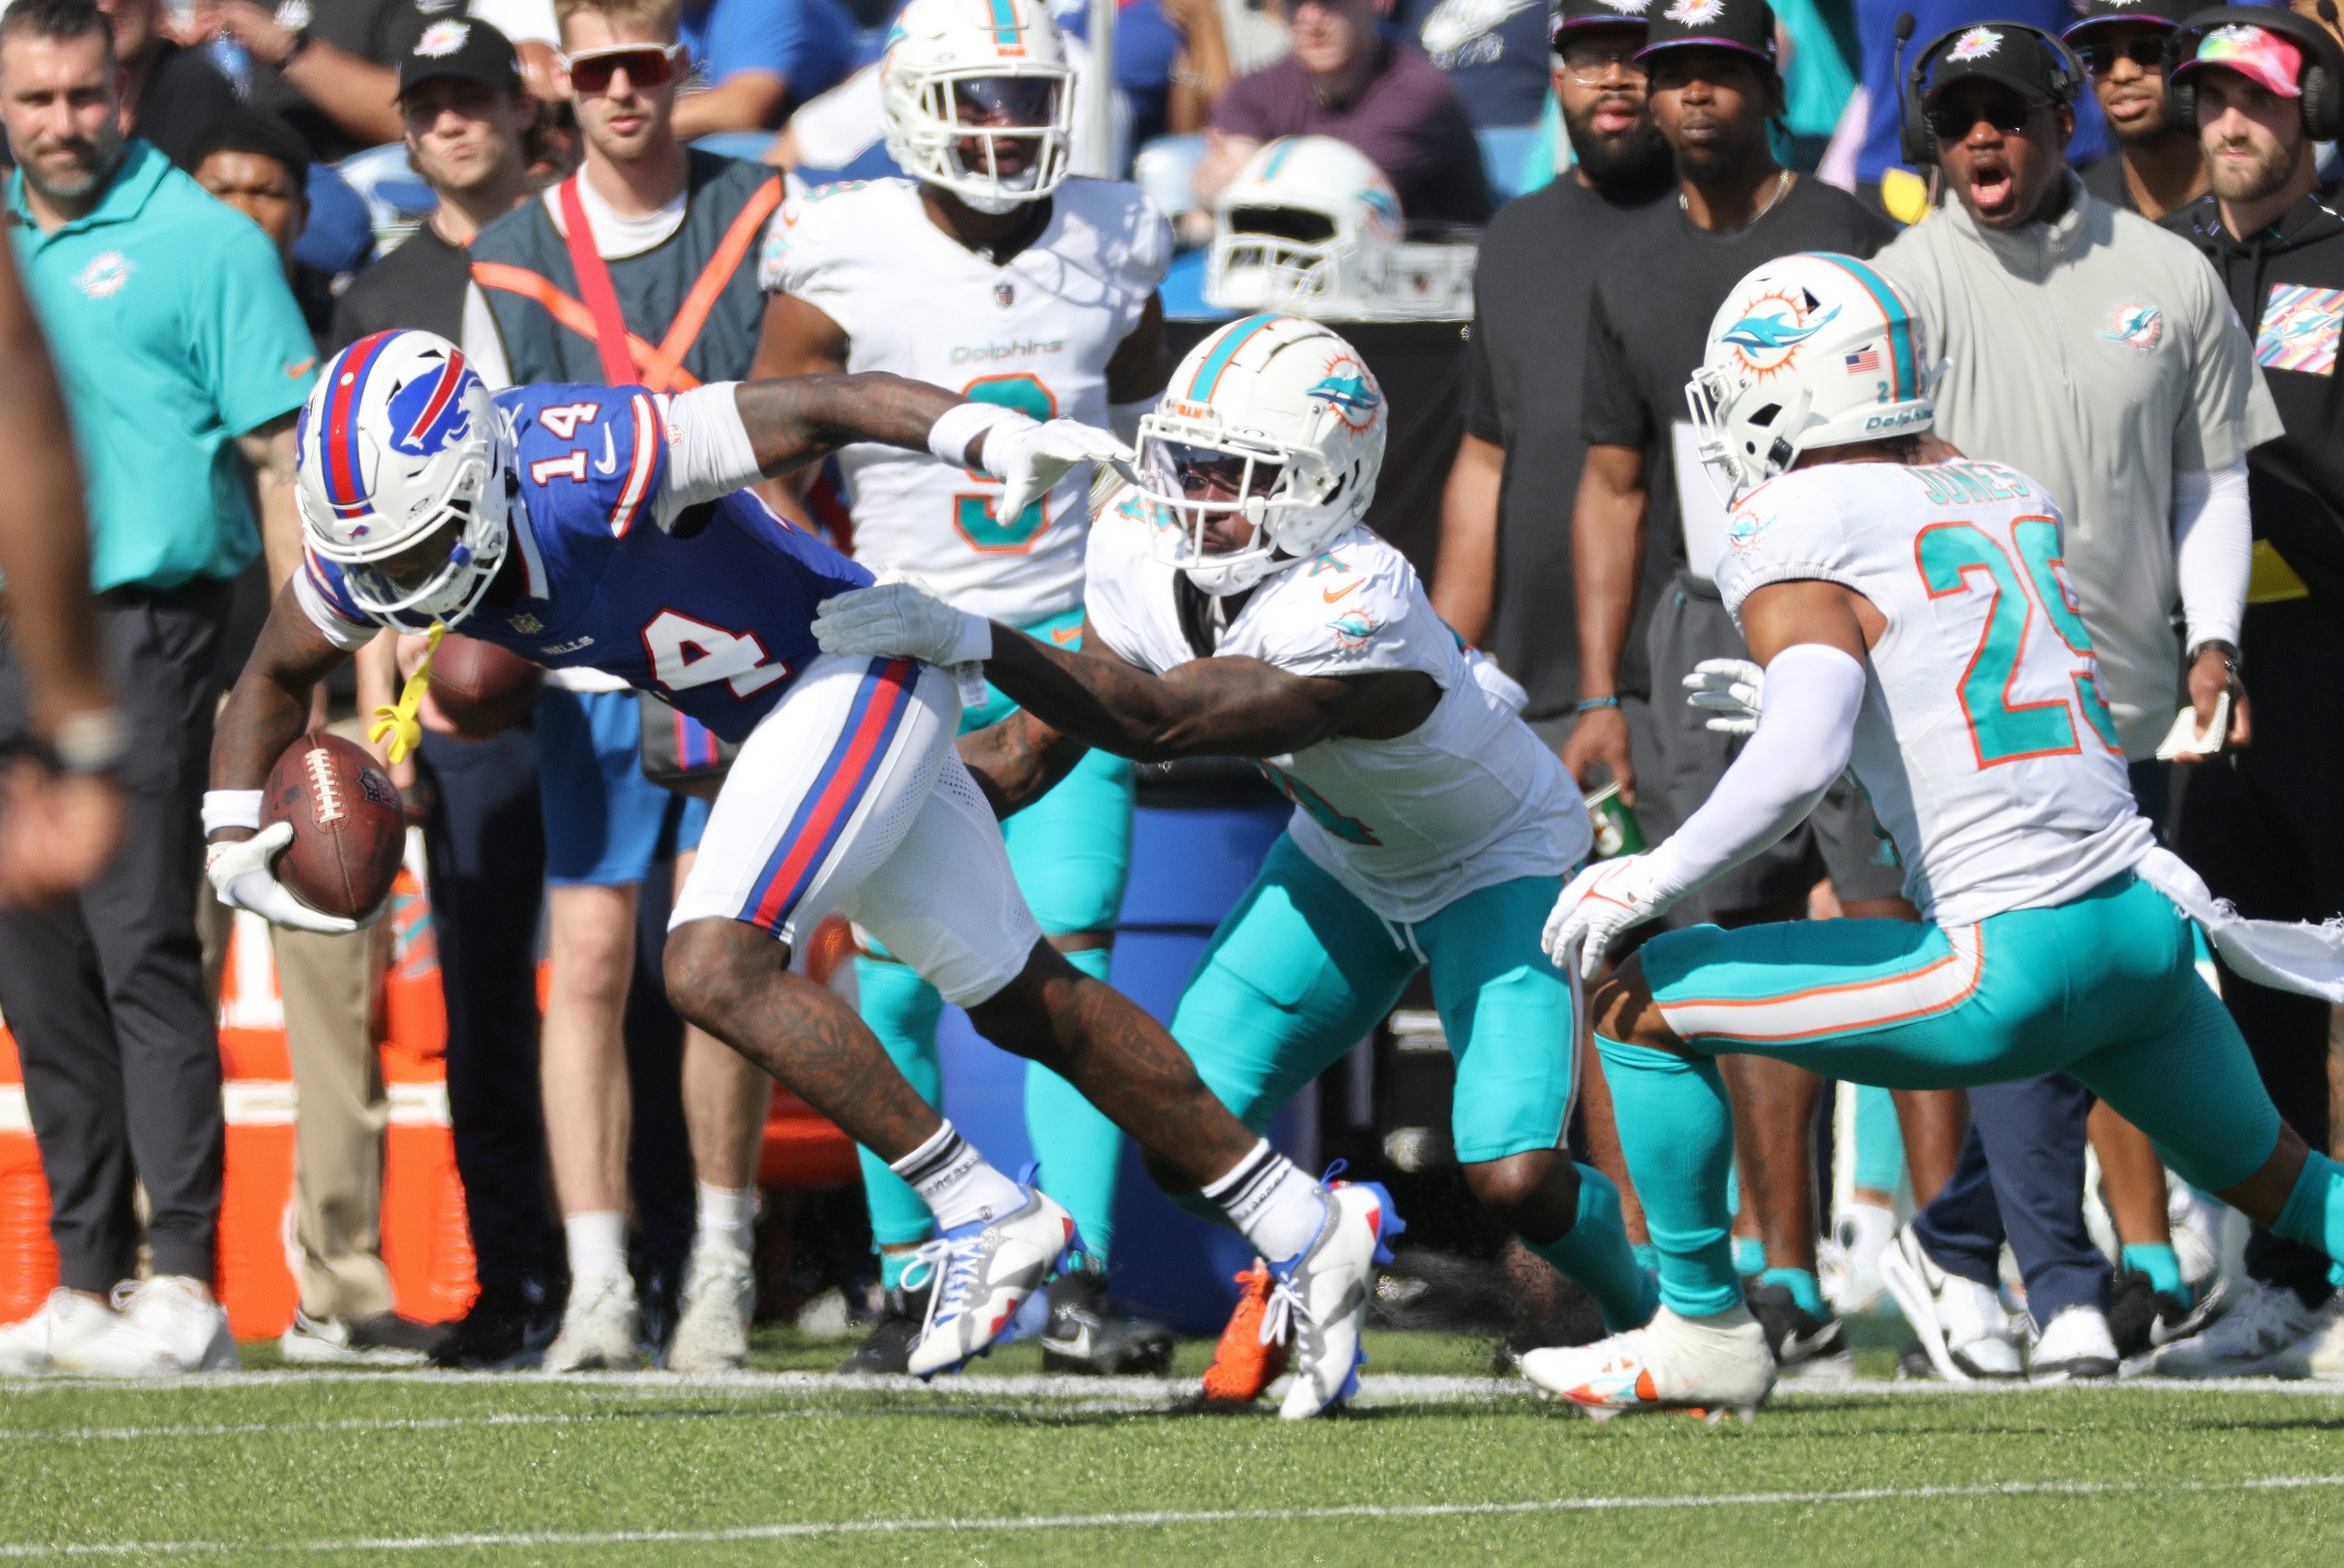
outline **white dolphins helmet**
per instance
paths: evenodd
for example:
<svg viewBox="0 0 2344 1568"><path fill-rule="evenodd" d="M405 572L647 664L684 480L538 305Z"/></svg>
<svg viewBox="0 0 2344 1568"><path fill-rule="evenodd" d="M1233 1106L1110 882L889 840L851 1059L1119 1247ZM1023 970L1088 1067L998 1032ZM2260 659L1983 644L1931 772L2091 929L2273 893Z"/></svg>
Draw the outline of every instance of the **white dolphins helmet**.
<svg viewBox="0 0 2344 1568"><path fill-rule="evenodd" d="M1138 426L1139 488L1157 528L1152 541L1154 557L1180 570L1202 592L1217 597L1244 592L1283 566L1316 556L1364 517L1374 491L1390 419L1377 382L1353 347L1326 326L1291 317L1262 315L1230 323L1197 344L1180 363L1164 396ZM1210 551L1204 530L1216 516L1235 513L1254 523L1253 538L1239 550Z"/></svg>
<svg viewBox="0 0 2344 1568"><path fill-rule="evenodd" d="M1713 487L1723 477L1726 503L1790 469L1806 450L1925 431L1933 425L1935 375L1928 369L1921 323L1892 286L1864 260L1830 253L1803 253L1769 260L1740 280L1712 320L1703 362L1687 386L1686 396Z"/></svg>
<svg viewBox="0 0 2344 1568"><path fill-rule="evenodd" d="M425 330L394 330L362 338L328 360L297 420L297 499L308 547L340 568L352 600L369 613L458 623L480 602L507 551L510 461L500 416L487 388L454 345ZM382 566L445 533L440 557L419 578L409 561L396 582Z"/></svg>
<svg viewBox="0 0 2344 1568"><path fill-rule="evenodd" d="M1206 297L1223 309L1278 310L1315 316L1339 300L1372 298L1382 291L1392 249L1403 238L1402 212L1396 192L1379 167L1356 148L1330 137L1308 136L1275 139L1258 149L1220 195L1215 206L1215 233L1207 260Z"/></svg>
<svg viewBox="0 0 2344 1568"><path fill-rule="evenodd" d="M1000 214L1050 195L1067 174L1071 138L1073 77L1059 35L1042 0L911 0L891 28L879 70L886 151L906 175L952 191L977 211ZM1005 144L1026 142L1026 168L1005 175L997 167ZM959 144L972 139L984 145L980 166L971 169L963 159Z"/></svg>

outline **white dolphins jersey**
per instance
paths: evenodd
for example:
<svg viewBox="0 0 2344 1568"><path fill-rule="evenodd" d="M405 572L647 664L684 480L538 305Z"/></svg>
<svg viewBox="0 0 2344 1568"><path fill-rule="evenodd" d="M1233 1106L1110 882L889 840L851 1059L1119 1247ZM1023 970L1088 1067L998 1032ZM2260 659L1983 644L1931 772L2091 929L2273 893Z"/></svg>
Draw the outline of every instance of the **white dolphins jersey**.
<svg viewBox="0 0 2344 1568"><path fill-rule="evenodd" d="M1220 636L1214 655L1257 658L1298 675L1336 676L1415 670L1430 675L1444 693L1430 718L1410 734L1383 741L1339 736L1257 764L1297 806L1288 831L1302 852L1386 921L1406 924L1427 919L1466 894L1517 877L1564 875L1589 853L1592 835L1583 800L1556 757L1518 716L1519 689L1466 651L1433 609L1413 570L1399 551L1363 527L1353 527L1319 557L1285 568L1258 586ZM1197 659L1181 626L1174 568L1153 558L1147 506L1127 486L1100 511L1089 541L1086 611L1092 633L1128 663L1158 674Z"/></svg>
<svg viewBox="0 0 2344 1568"><path fill-rule="evenodd" d="M767 292L785 292L824 311L848 336L848 371L891 371L1046 420L1064 416L1104 430L1109 425L1106 368L1120 344L1135 329L1172 256L1169 224L1135 185L1070 177L1052 195L1053 216L1040 238L998 267L940 231L924 211L916 182L890 178L820 187L783 205L769 225L759 279ZM854 524L853 556L868 568L910 572L959 608L1014 624L1026 625L1080 603L1091 465L1080 465L1015 520L994 515L999 483L919 453L860 442L838 452Z"/></svg>
<svg viewBox="0 0 2344 1568"><path fill-rule="evenodd" d="M2132 866L2155 845L2150 824L2137 814L2090 642L2062 558L2063 516L2041 487L2015 470L1992 462L1959 460L1927 467L1844 462L1800 470L1763 485L1735 506L1726 529L1715 581L1737 623L1744 599L1759 587L1793 579L1833 581L1864 596L1886 620L1886 632L1872 649L1852 764L1906 865L1905 894L1938 926L1966 926L2007 910L2060 905Z"/></svg>

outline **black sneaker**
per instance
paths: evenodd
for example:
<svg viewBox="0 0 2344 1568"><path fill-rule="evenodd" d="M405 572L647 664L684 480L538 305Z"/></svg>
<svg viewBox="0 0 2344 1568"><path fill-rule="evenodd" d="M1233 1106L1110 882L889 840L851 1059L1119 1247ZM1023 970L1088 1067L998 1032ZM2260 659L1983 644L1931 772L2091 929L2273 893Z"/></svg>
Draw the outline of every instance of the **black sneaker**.
<svg viewBox="0 0 2344 1568"><path fill-rule="evenodd" d="M1078 1270L1054 1280L1047 1288L1048 1318L1040 1340L1045 1372L1086 1375L1161 1375L1168 1370L1174 1345L1172 1333L1162 1326L1116 1315L1110 1302L1104 1273Z"/></svg>
<svg viewBox="0 0 2344 1568"><path fill-rule="evenodd" d="M1787 1285L1744 1280L1743 1290L1746 1305L1758 1320L1783 1375L1793 1376L1809 1370L1823 1370L1822 1363L1852 1362L1842 1325L1834 1314L1817 1318L1798 1306Z"/></svg>
<svg viewBox="0 0 2344 1568"><path fill-rule="evenodd" d="M2155 1291L2147 1272L2118 1266L2114 1274L2107 1320L2118 1356L2127 1360L2198 1333L2213 1316L2221 1298L2218 1280L2202 1300L2193 1304L2180 1293Z"/></svg>
<svg viewBox="0 0 2344 1568"><path fill-rule="evenodd" d="M900 1288L884 1292L882 1312L862 1344L836 1370L840 1374L907 1375L910 1350L923 1333L929 1309L930 1288L924 1287L911 1291Z"/></svg>
<svg viewBox="0 0 2344 1568"><path fill-rule="evenodd" d="M429 1351L432 1364L448 1369L480 1370L502 1368L545 1349L559 1328L559 1310L545 1291L530 1283L484 1286L464 1318L451 1325L441 1326L441 1337Z"/></svg>

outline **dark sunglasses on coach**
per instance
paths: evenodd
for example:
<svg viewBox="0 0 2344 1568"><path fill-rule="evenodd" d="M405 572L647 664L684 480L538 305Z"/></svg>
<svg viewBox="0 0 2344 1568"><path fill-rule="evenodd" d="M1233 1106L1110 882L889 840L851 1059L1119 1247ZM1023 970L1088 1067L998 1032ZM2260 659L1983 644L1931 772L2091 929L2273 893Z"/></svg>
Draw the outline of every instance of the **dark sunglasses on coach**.
<svg viewBox="0 0 2344 1568"><path fill-rule="evenodd" d="M2017 93L2002 93L1979 100L1969 106L1945 104L1927 111L1926 120L1932 133L1940 142L1957 142L1965 138L1975 123L1982 118L1997 130L2011 136L2025 131L2037 107Z"/></svg>
<svg viewBox="0 0 2344 1568"><path fill-rule="evenodd" d="M2119 58L2127 58L2144 71L2161 71L2166 40L2161 36L2145 35L2136 37L2122 45L2101 43L2082 45L2076 50L2092 76L2098 76L2109 74Z"/></svg>
<svg viewBox="0 0 2344 1568"><path fill-rule="evenodd" d="M562 58L573 89L582 96L594 96L607 92L617 71L623 68L634 88L652 88L663 86L679 76L687 53L682 46L631 45L586 50Z"/></svg>

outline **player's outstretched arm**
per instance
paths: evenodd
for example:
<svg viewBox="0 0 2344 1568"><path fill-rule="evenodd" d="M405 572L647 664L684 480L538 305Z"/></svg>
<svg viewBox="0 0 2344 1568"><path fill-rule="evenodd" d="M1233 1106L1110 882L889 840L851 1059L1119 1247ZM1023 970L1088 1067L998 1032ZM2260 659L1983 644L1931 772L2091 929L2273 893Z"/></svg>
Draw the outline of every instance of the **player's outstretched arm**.
<svg viewBox="0 0 2344 1568"><path fill-rule="evenodd" d="M1006 819L1044 795L1069 773L1092 748L1086 744L1056 731L1023 708L1002 722L968 733L957 742L961 756L999 818Z"/></svg>
<svg viewBox="0 0 2344 1568"><path fill-rule="evenodd" d="M313 686L352 655L326 640L298 602L295 584L288 581L279 592L251 653L216 723L208 783L213 791L259 791L278 759L301 734L309 713ZM252 830L229 828L213 831L213 839L248 838Z"/></svg>

